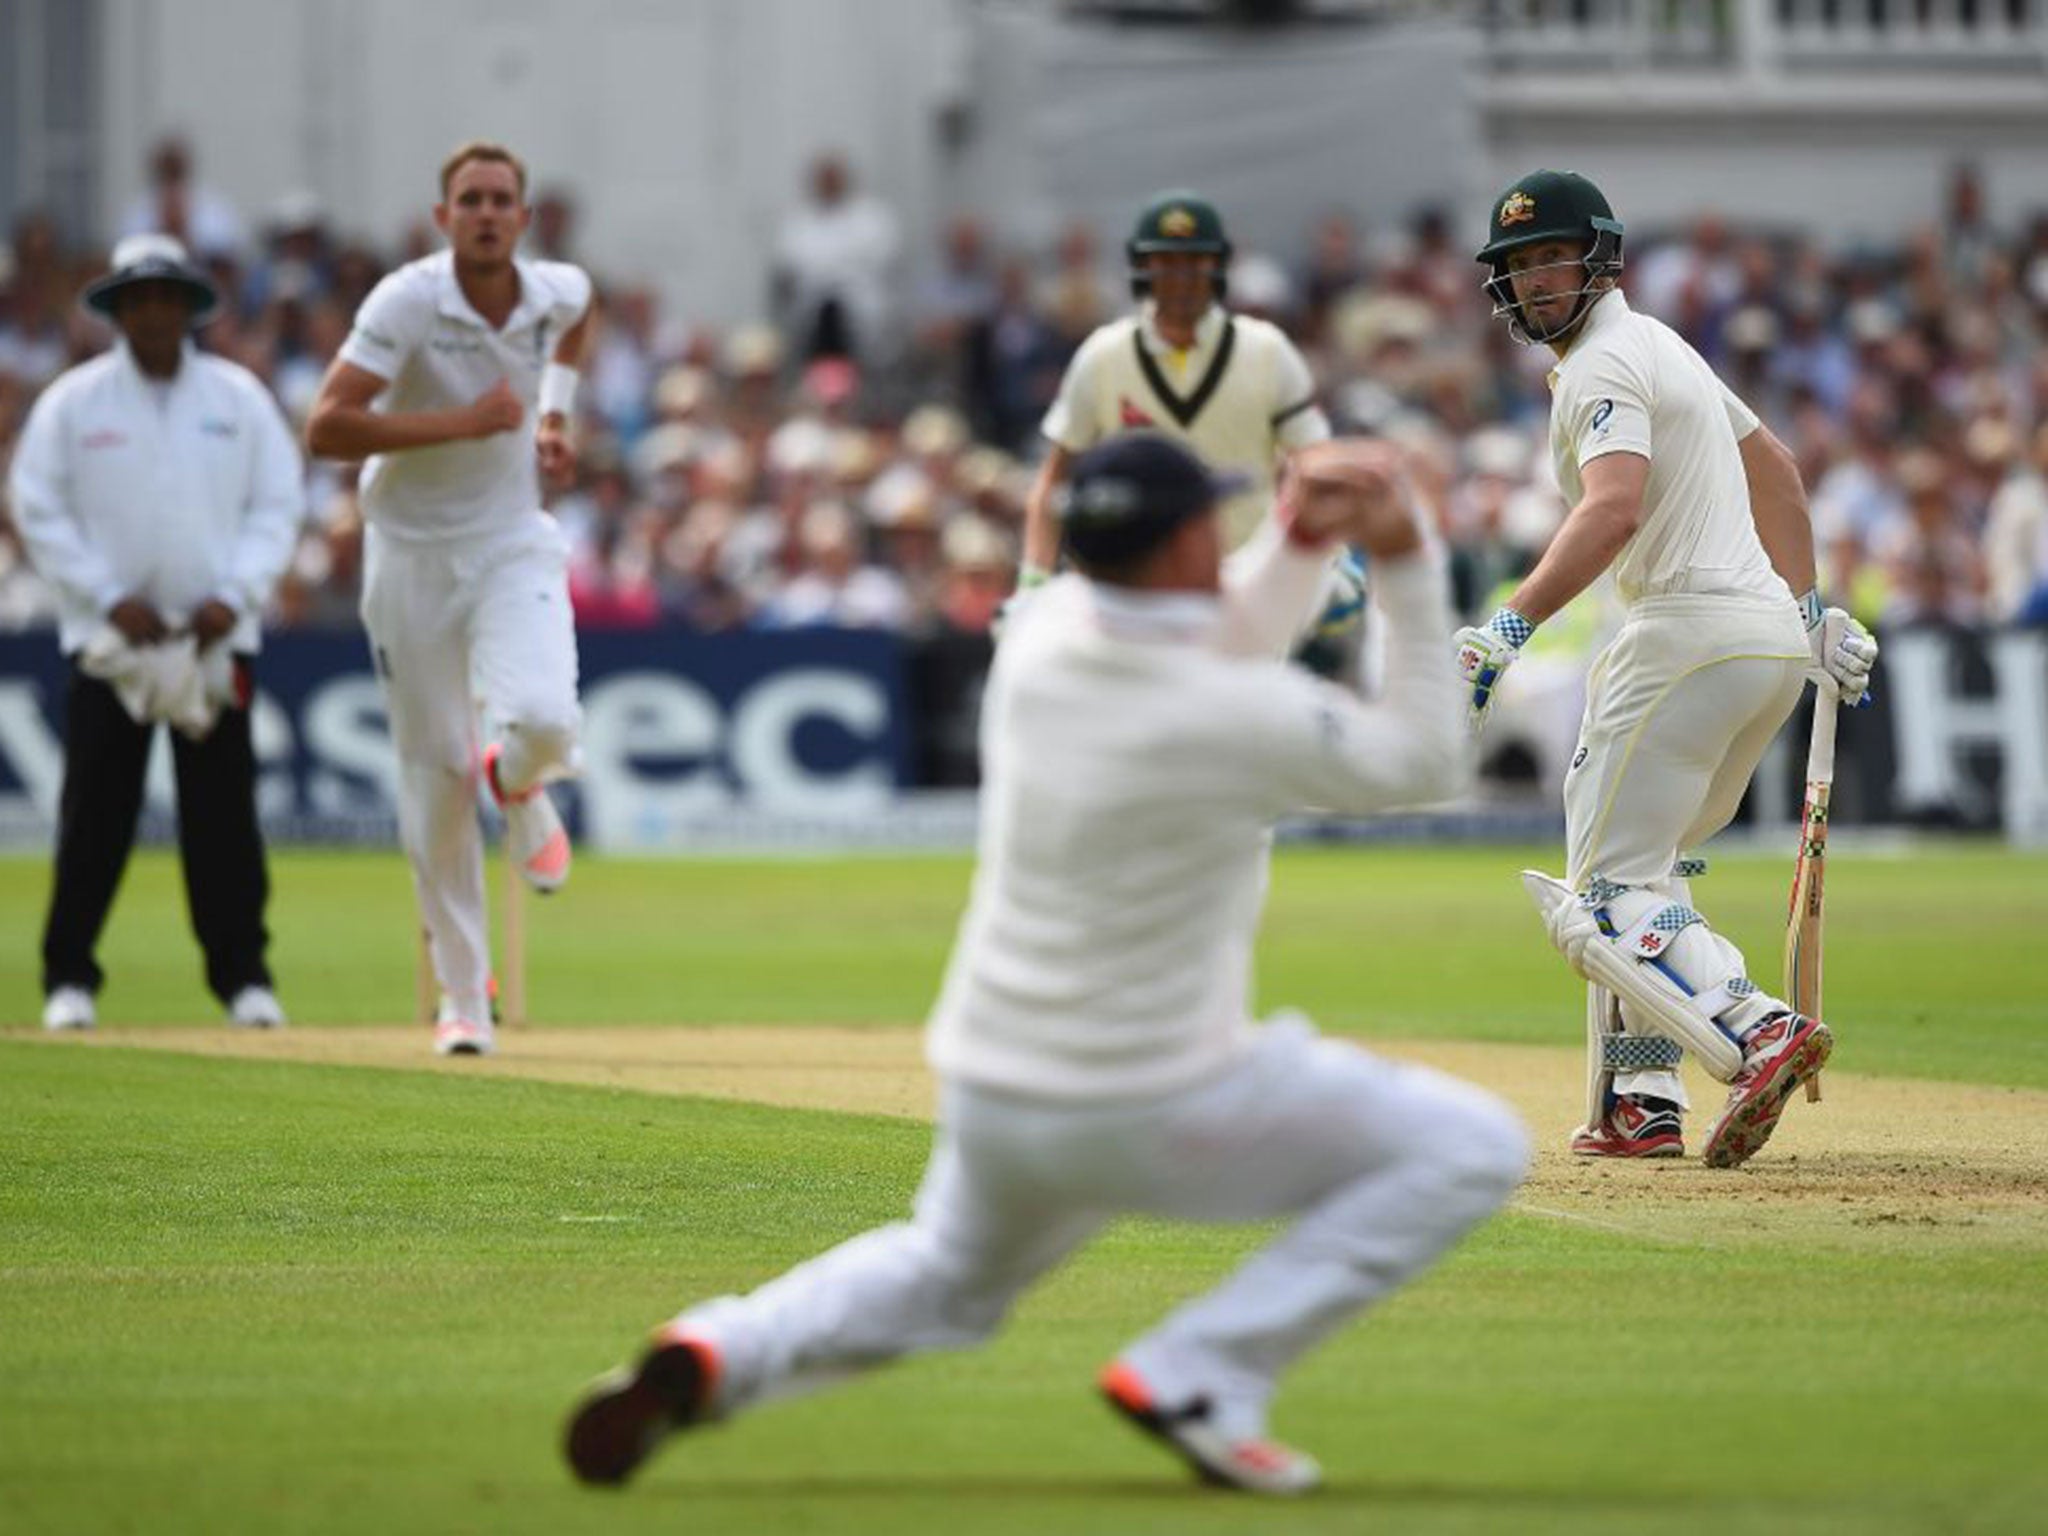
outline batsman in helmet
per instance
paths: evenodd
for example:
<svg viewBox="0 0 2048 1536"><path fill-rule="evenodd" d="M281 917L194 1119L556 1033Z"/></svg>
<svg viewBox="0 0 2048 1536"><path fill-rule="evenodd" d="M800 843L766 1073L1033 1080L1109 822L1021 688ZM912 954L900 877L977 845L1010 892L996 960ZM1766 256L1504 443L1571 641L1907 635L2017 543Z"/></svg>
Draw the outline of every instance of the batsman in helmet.
<svg viewBox="0 0 2048 1536"><path fill-rule="evenodd" d="M1520 340L1553 352L1551 448L1570 512L1540 561L1498 613L1454 638L1477 730L1503 678L1534 631L1610 568L1627 611L1624 626L1593 666L1578 746L1565 780L1567 878L1524 873L1553 941L1588 984L1589 1112L1571 1147L1585 1157L1679 1157L1687 1096L1676 1067L1688 1050L1730 1093L1705 1137L1707 1164L1734 1167L1766 1143L1794 1089L1818 1072L1833 1046L1826 1024L1800 1015L1747 978L1742 954L1693 907L1688 880L1704 866L1680 855L1728 824L1764 752L1812 679L1850 701L1863 697L1877 647L1866 629L1818 598L1808 503L1793 456L1675 331L1631 309L1619 287L1625 229L1599 188L1577 172L1541 170L1523 176L1493 200L1487 241L1477 254L1496 313Z"/></svg>
<svg viewBox="0 0 2048 1536"><path fill-rule="evenodd" d="M1272 501L1278 467L1285 453L1331 435L1307 364L1285 333L1272 323L1225 308L1232 245L1215 204L1194 191L1174 190L1155 194L1139 212L1125 246L1137 311L1099 327L1077 349L1041 428L1050 445L1027 503L1021 592L1041 583L1057 564L1061 543L1052 505L1077 455L1120 432L1155 431L1180 439L1217 471L1242 476L1246 485L1222 506L1225 547L1235 550L1251 536ZM1362 608L1362 577L1356 560L1347 555L1336 563L1314 634L1337 646L1354 633Z"/></svg>

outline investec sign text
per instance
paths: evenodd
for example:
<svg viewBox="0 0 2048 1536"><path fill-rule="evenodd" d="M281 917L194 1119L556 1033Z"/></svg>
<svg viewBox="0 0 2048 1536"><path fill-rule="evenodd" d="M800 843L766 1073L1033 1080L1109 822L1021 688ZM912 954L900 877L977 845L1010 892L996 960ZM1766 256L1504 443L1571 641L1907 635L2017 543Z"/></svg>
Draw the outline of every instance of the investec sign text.
<svg viewBox="0 0 2048 1536"><path fill-rule="evenodd" d="M680 840L683 826L733 807L819 816L852 816L888 805L904 781L908 756L900 647L887 636L822 631L718 638L599 634L582 638L585 768L571 805L584 837L602 848L662 847ZM272 638L260 660L253 726L259 765L260 810L274 832L317 837L386 839L395 827L396 770L381 696L358 636L291 634ZM0 639L0 829L15 843L46 841L55 818L62 777L61 712L65 671L49 635ZM168 815L173 804L170 756L161 743L151 768L148 808Z"/></svg>

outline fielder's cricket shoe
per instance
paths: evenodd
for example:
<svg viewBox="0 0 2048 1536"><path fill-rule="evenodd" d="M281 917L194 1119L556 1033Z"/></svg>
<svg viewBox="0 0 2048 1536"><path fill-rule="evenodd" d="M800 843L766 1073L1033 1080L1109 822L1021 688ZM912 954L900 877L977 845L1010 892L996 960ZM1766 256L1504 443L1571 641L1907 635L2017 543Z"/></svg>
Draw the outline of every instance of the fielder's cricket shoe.
<svg viewBox="0 0 2048 1536"><path fill-rule="evenodd" d="M666 1329L659 1332L635 1366L621 1367L594 1382L568 1421L564 1451L574 1475L585 1484L614 1486L624 1483L666 1437L711 1418L711 1406L721 1368L716 1350L704 1341Z"/></svg>
<svg viewBox="0 0 2048 1536"><path fill-rule="evenodd" d="M252 985L240 989L229 1004L229 1023L237 1027L259 1029L274 1029L286 1025L286 1017L272 989L262 985Z"/></svg>
<svg viewBox="0 0 2048 1536"><path fill-rule="evenodd" d="M484 753L485 776L491 795L505 816L507 841L512 858L529 887L544 895L558 890L568 879L572 862L571 845L559 814L542 785L536 783L515 796L504 793L499 780L500 747L493 743Z"/></svg>
<svg viewBox="0 0 2048 1536"><path fill-rule="evenodd" d="M82 1031L91 1029L97 1020L93 995L84 988L73 986L59 986L48 993L42 1016L43 1027L50 1032Z"/></svg>
<svg viewBox="0 0 2048 1536"><path fill-rule="evenodd" d="M1158 1406L1145 1382L1127 1365L1118 1360L1103 1369L1097 1384L1110 1406L1137 1427L1162 1441L1183 1458L1205 1483L1243 1491L1275 1495L1300 1495L1319 1486L1322 1474L1317 1463L1305 1454L1266 1439L1229 1437L1213 1424L1211 1401L1204 1396L1172 1410Z"/></svg>
<svg viewBox="0 0 2048 1536"><path fill-rule="evenodd" d="M1574 1133L1569 1148L1577 1156L1609 1158L1675 1158L1684 1156L1681 1115L1677 1104L1662 1098L1624 1094L1615 1096L1599 1124L1584 1126Z"/></svg>
<svg viewBox="0 0 2048 1536"><path fill-rule="evenodd" d="M1729 1096L1719 1117L1709 1129L1703 1157L1708 1167L1736 1167L1758 1152L1770 1137L1790 1097L1803 1083L1821 1071L1833 1047L1832 1034L1824 1023L1786 1010L1771 1017L1743 1042L1745 1063L1731 1083Z"/></svg>

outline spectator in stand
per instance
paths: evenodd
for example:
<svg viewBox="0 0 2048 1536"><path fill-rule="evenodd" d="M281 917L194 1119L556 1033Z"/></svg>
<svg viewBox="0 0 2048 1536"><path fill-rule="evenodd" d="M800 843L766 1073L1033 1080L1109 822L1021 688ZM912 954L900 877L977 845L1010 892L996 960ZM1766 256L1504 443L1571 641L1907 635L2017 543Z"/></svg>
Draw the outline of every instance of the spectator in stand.
<svg viewBox="0 0 2048 1536"><path fill-rule="evenodd" d="M1096 327L1103 323L1118 307L1120 287L1102 264L1094 232L1086 223L1078 220L1068 223L1061 232L1054 252L1054 271L1040 298L1034 303L1027 301L1024 307L1040 315L1057 336L1063 352L1062 363Z"/></svg>
<svg viewBox="0 0 2048 1536"><path fill-rule="evenodd" d="M160 233L176 238L202 263L218 257L236 258L244 248L245 234L241 215L226 197L196 180L191 149L182 138L173 134L158 141L148 163L148 188L132 203L121 221L120 234Z"/></svg>
<svg viewBox="0 0 2048 1536"><path fill-rule="evenodd" d="M2048 421L2033 433L2028 459L2017 465L1992 498L1984 545L1990 585L1988 615L1995 623L2048 625Z"/></svg>
<svg viewBox="0 0 2048 1536"><path fill-rule="evenodd" d="M996 303L997 287L985 232L979 220L969 215L956 215L949 221L944 236L941 262L938 271L918 287L912 305L913 366L929 387L947 395L964 388L963 374L968 337L982 324Z"/></svg>
<svg viewBox="0 0 2048 1536"><path fill-rule="evenodd" d="M50 383L72 360L68 279L59 253L56 227L46 214L31 210L17 219L13 232L7 271L0 283L0 377L31 394Z"/></svg>
<svg viewBox="0 0 2048 1536"><path fill-rule="evenodd" d="M777 241L773 298L785 330L800 358L845 357L872 364L890 360L894 345L896 269L901 249L896 217L881 201L855 192L851 173L843 156L828 151L812 163L807 200L785 216Z"/></svg>
<svg viewBox="0 0 2048 1536"><path fill-rule="evenodd" d="M1887 627L1914 624L1969 624L1983 618L1984 570L1978 544L1960 518L1950 492L1951 470L1941 455L1930 449L1914 447L1899 455L1896 472L1906 514L1883 525L1873 542L1872 554L1885 579L1885 597L1879 620Z"/></svg>
<svg viewBox="0 0 2048 1536"><path fill-rule="evenodd" d="M767 626L783 628L829 625L857 628L901 629L906 606L903 584L896 574L863 559L857 518L843 503L821 499L806 506L799 523L800 569L762 615Z"/></svg>
<svg viewBox="0 0 2048 1536"><path fill-rule="evenodd" d="M1033 304L1031 270L1027 263L1014 259L1003 263L998 290L989 308L970 329L965 342L965 404L979 437L1012 453L1022 452L1034 441L1037 425L1055 397L1072 345L1059 327Z"/></svg>

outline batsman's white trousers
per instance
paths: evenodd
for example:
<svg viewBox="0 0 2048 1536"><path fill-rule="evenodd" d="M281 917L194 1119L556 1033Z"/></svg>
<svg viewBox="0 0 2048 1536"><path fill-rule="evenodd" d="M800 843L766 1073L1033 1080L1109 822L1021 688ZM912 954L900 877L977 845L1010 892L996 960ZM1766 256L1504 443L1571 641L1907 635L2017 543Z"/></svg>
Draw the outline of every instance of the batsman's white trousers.
<svg viewBox="0 0 2048 1536"><path fill-rule="evenodd" d="M1254 1031L1242 1056L1217 1078L1159 1099L1082 1105L1026 1099L952 1083L944 1088L935 1147L911 1220L857 1237L743 1297L724 1297L682 1313L678 1325L716 1348L723 1364L714 1411L723 1415L919 1351L970 1345L992 1333L1021 1293L1122 1212L1236 1224L1292 1215L1297 1221L1214 1290L1184 1305L1122 1354L1165 1405L1209 1395L1227 1432L1259 1435L1280 1372L1348 1318L1415 1275L1508 1198L1525 1173L1528 1141L1518 1118L1492 1095L1428 1069L1385 1062L1350 1043L1320 1038L1304 1018L1285 1016Z"/></svg>
<svg viewBox="0 0 2048 1536"><path fill-rule="evenodd" d="M1678 857L1728 825L1763 755L1799 698L1812 657L1795 607L1726 596L1674 595L1641 600L1594 666L1578 746L1564 789L1569 885L1582 890L1595 874L1626 885L1653 887L1669 899L1692 906L1690 887L1672 873ZM1682 1078L1673 1070L1616 1073L1613 1089L1689 1103ZM1734 943L1715 933L1728 974L1746 975L1745 960ZM1621 1020L1632 1033L1658 1033L1624 999Z"/></svg>
<svg viewBox="0 0 2048 1536"><path fill-rule="evenodd" d="M487 1019L490 964L477 796L479 779L478 704L482 705L486 729L501 746L501 786L510 792L573 772L580 726L575 638L567 585L567 543L552 517L536 509L488 537L447 543L415 543L368 529L362 611L385 695L399 767L400 824L437 975L464 1018Z"/></svg>
<svg viewBox="0 0 2048 1536"><path fill-rule="evenodd" d="M1695 847L1729 823L1764 752L1798 700L1811 657L1796 607L1734 597L1670 596L1642 600L1595 664L1576 753L1564 785L1569 885L1581 890L1594 874L1622 884L1649 886L1669 879L1680 850Z"/></svg>

